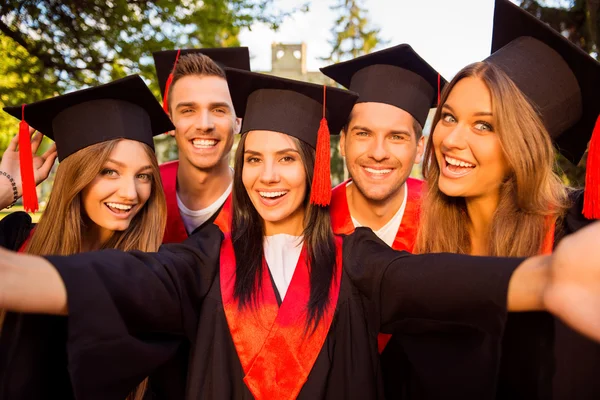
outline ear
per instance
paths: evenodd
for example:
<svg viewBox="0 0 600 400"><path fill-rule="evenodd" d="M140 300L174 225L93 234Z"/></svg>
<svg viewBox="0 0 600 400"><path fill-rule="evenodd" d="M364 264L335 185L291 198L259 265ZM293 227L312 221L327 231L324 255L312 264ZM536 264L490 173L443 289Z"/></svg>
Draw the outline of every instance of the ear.
<svg viewBox="0 0 600 400"><path fill-rule="evenodd" d="M235 118L234 125L234 130L233 128L234 134L239 134L241 130L241 128L242 118Z"/></svg>
<svg viewBox="0 0 600 400"><path fill-rule="evenodd" d="M170 130L172 131L168 131L167 134L168 135L174 137L175 137L175 132L177 131L173 130Z"/></svg>
<svg viewBox="0 0 600 400"><path fill-rule="evenodd" d="M343 157L345 157L345 148L346 134L344 130L342 130L340 135L339 146L340 155Z"/></svg>
<svg viewBox="0 0 600 400"><path fill-rule="evenodd" d="M419 139L417 143L417 151L415 160L415 164L421 163L423 156L425 148L425 136L422 135Z"/></svg>

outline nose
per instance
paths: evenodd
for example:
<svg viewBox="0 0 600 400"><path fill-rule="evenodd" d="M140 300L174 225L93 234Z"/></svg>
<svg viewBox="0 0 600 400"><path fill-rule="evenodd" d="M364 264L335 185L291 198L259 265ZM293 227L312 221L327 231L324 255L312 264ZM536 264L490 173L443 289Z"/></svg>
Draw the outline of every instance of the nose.
<svg viewBox="0 0 600 400"><path fill-rule="evenodd" d="M119 189L118 193L121 199L125 201L130 201L132 202L136 200L138 196L137 185L135 177L128 177L126 178L120 179L119 185Z"/></svg>
<svg viewBox="0 0 600 400"><path fill-rule="evenodd" d="M195 128L202 131L207 132L212 131L215 127L213 119L211 113L207 110L202 110L198 115L195 121Z"/></svg>
<svg viewBox="0 0 600 400"><path fill-rule="evenodd" d="M461 150L467 148L466 133L466 127L459 123L454 126L452 130L446 134L442 141L442 149L444 150L457 149Z"/></svg>
<svg viewBox="0 0 600 400"><path fill-rule="evenodd" d="M385 138L379 137L372 142L372 144L369 149L369 157L375 161L380 162L387 160L390 156L388 147Z"/></svg>
<svg viewBox="0 0 600 400"><path fill-rule="evenodd" d="M271 184L279 182L280 178L279 173L279 169L277 165L274 161L265 161L262 168L260 178L261 183L266 184Z"/></svg>

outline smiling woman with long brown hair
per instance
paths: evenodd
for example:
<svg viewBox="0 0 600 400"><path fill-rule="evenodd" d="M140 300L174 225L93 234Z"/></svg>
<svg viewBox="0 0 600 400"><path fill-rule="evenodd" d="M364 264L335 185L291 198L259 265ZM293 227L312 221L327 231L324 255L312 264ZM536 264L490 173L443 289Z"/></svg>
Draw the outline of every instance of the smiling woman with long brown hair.
<svg viewBox="0 0 600 400"><path fill-rule="evenodd" d="M496 51L484 61L464 67L444 90L434 118L423 170L429 187L422 208L421 224L415 252L454 252L463 254L525 257L551 253L565 236L591 223L598 210L592 210L598 188L589 187L589 192L567 188L553 169L555 162L554 143L563 154L574 162L579 162L594 131L600 130L600 124L596 123L600 110L597 90L600 85L600 64L536 18L506 0L496 0L493 47ZM600 385L595 373L600 367L600 346L579 335L545 312L509 316L504 337L498 392L499 399L596 398L600 397ZM588 175L593 176L593 155L589 154Z"/></svg>
<svg viewBox="0 0 600 400"><path fill-rule="evenodd" d="M133 76L98 87L83 90L20 107L6 108L7 112L25 121L54 139L55 144L41 156L33 156L35 182L39 183L47 176L57 154L60 161L47 205L38 223L34 225L26 212L11 213L0 222L0 245L27 253L39 255L67 255L98 249L109 249L155 251L160 245L166 221L166 207L152 137L170 128L171 124L140 77ZM7 313L3 319L0 341L0 398L39 399L49 396L63 399L73 398L67 367L66 341L67 327L65 318ZM21 183L17 142L19 138L15 136L0 163L0 168L15 189L0 196L3 203L12 202L24 191ZM41 133L33 137L31 152L35 153L41 141ZM144 386L130 396L139 399L144 391Z"/></svg>

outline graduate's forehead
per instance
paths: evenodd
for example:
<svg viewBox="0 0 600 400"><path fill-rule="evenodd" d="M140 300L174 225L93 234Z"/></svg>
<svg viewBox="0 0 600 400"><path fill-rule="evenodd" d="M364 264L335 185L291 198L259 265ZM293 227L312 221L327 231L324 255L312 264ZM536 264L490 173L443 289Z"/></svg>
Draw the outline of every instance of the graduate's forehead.
<svg viewBox="0 0 600 400"><path fill-rule="evenodd" d="M281 132L265 130L253 130L248 132L246 138L243 151L248 152L264 154L271 154L289 151L298 151L298 145L297 147L298 140L291 136Z"/></svg>
<svg viewBox="0 0 600 400"><path fill-rule="evenodd" d="M379 131L384 132L397 131L399 130L412 131L414 119L410 113L398 107L384 103L374 102L364 102L355 104L349 119L348 130L352 130L354 126L359 126L375 132Z"/></svg>
<svg viewBox="0 0 600 400"><path fill-rule="evenodd" d="M175 105L180 102L205 104L203 103L225 103L232 104L231 98L227 82L224 78L216 76L189 75L178 79L173 85L171 92L171 100Z"/></svg>

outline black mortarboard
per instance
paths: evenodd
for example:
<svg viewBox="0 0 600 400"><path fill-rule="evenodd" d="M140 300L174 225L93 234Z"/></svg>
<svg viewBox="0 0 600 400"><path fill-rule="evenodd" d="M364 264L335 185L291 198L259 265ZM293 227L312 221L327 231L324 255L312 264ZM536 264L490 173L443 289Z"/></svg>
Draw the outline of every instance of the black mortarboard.
<svg viewBox="0 0 600 400"><path fill-rule="evenodd" d="M26 105L14 107L5 107L4 111L21 120L19 132L19 149L29 149L29 125L55 141L59 160L63 160L70 155L90 145L114 139L123 138L139 141L154 149L153 136L175 129L170 120L165 114L156 99L144 82L137 74L107 84L73 92ZM32 166L32 157L30 151L20 151L21 177L23 185L23 200L26 211L37 211L37 198Z"/></svg>
<svg viewBox="0 0 600 400"><path fill-rule="evenodd" d="M264 130L284 133L302 140L316 149L315 173L311 195L312 204L328 205L331 190L329 167L330 148L329 143L329 133L338 135L346 121L359 95L350 91L263 74L226 68L226 76L236 115L243 118L241 133L256 130Z"/></svg>
<svg viewBox="0 0 600 400"><path fill-rule="evenodd" d="M56 142L58 157L60 161L79 150L94 144L118 138L123 138L140 141L154 149L153 136L175 129L170 120L163 112L159 103L139 75L133 75L106 84L77 91L29 104L24 107L24 119L31 126ZM4 111L22 120L22 106L4 108Z"/></svg>
<svg viewBox="0 0 600 400"><path fill-rule="evenodd" d="M196 54L198 53L206 55L222 68L228 67L250 71L250 62L249 51L247 47L229 47L227 48L209 48L191 49L169 50L154 52L153 55L159 85L163 99L165 96L165 90L169 76L172 72L179 57L189 54Z"/></svg>
<svg viewBox="0 0 600 400"><path fill-rule="evenodd" d="M539 112L549 133L562 154L576 165L584 154L600 110L600 63L552 28L521 8L506 0L495 0L495 6L492 45L492 55L485 60L500 67L533 103Z"/></svg>
<svg viewBox="0 0 600 400"><path fill-rule="evenodd" d="M410 113L420 124L424 126L429 110L437 104L439 92L447 82L424 60L406 43L319 69L326 75L345 87L360 94L357 103L366 102L375 102L388 104L402 109Z"/></svg>

